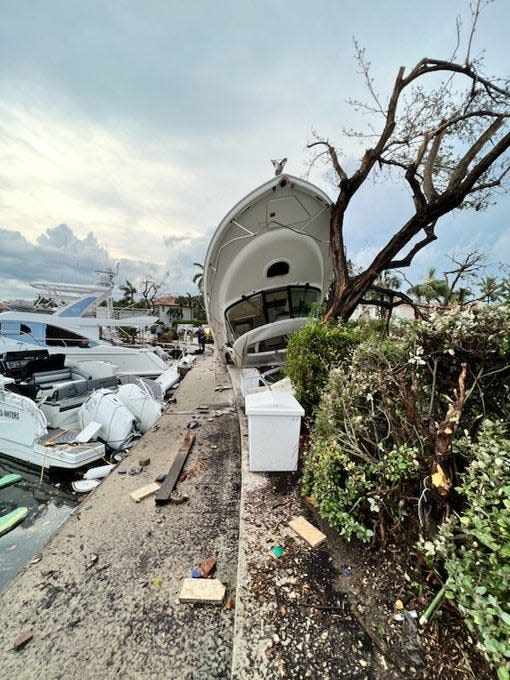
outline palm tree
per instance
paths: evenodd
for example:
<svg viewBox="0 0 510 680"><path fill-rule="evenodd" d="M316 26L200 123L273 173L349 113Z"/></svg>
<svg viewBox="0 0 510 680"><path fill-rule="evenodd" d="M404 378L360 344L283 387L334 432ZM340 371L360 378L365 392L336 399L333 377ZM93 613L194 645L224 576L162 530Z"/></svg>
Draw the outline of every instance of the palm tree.
<svg viewBox="0 0 510 680"><path fill-rule="evenodd" d="M428 303L435 301L439 303L445 303L449 298L451 291L447 280L436 278L436 269L432 267L428 272L425 281L412 287L408 290L408 294L415 296L419 301L424 300Z"/></svg>
<svg viewBox="0 0 510 680"><path fill-rule="evenodd" d="M481 298L484 302L491 303L496 302L501 299L504 292L504 284L495 277L493 276L487 276L481 280L479 286Z"/></svg>
<svg viewBox="0 0 510 680"><path fill-rule="evenodd" d="M193 278L193 283L195 283L200 291L201 293L202 291L203 285L204 271L204 267L202 264L198 263L193 263L193 267L194 266L200 269L199 270L195 275Z"/></svg>
<svg viewBox="0 0 510 680"><path fill-rule="evenodd" d="M136 287L127 279L126 282L123 286L120 286L120 289L123 293L123 297L121 301L123 304L130 305L134 303L134 296L136 295L137 291Z"/></svg>

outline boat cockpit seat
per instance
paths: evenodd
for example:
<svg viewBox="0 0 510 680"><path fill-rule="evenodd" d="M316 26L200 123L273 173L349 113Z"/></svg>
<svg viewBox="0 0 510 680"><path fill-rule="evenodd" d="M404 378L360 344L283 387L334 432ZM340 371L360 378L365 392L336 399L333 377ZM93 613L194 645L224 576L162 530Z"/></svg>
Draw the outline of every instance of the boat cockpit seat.
<svg viewBox="0 0 510 680"><path fill-rule="evenodd" d="M36 372L32 373L31 380L34 384L40 385L41 387L53 384L53 383L71 380L73 376L71 368L65 367L57 370Z"/></svg>

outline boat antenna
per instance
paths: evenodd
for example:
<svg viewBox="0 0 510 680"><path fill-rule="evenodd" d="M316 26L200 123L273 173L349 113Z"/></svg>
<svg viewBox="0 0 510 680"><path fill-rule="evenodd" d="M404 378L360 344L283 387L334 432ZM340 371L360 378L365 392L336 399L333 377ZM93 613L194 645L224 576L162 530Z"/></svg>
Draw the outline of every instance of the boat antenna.
<svg viewBox="0 0 510 680"><path fill-rule="evenodd" d="M275 160L271 160L275 170L275 176L279 176L282 172L285 165L288 159L286 158L282 158L284 159Z"/></svg>

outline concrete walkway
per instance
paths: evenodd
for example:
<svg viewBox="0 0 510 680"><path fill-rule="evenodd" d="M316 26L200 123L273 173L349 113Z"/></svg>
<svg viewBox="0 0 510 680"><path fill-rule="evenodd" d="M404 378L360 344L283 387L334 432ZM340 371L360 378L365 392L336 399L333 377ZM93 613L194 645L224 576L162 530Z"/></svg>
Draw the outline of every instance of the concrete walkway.
<svg viewBox="0 0 510 680"><path fill-rule="evenodd" d="M182 578L190 576L193 567L212 555L218 562L217 577L227 585L227 596L235 592L239 514L240 478L239 434L236 412L229 406L232 390L214 390L229 380L209 356L199 358L180 386L176 403L169 406L159 421L121 465L126 468L136 464L141 455L150 456L151 464L138 475L121 477L115 470L84 502L43 549L41 561L27 566L3 591L0 601L0 677L15 680L31 680L135 678L224 679L230 675L234 609L177 603ZM153 497L134 504L129 493L153 481L159 473L167 472L192 419L197 419L196 440L185 467L193 474L177 486L180 493L189 495L189 501L181 505L156 506ZM33 637L21 651L10 651L19 633L31 628ZM208 412L197 416L197 405L209 405Z"/></svg>
<svg viewBox="0 0 510 680"><path fill-rule="evenodd" d="M28 565L8 586L0 597L0 676L17 680L98 679L168 678L174 680L313 678L319 680L377 678L378 658L343 594L335 587L337 577L326 544L313 550L287 527L292 515L306 514L316 524L299 495L295 473L250 473L248 462L247 423L243 411L237 370L229 373L210 356L200 357L177 391L177 402L169 406L152 432L146 435L121 466L129 467L148 454L152 463L137 476L121 476L115 471L83 503L45 547L38 562ZM185 468L192 473L178 485L178 492L190 496L186 504L157 507L151 497L135 505L128 494L154 480L157 474L167 471L192 419L197 420L196 441ZM193 567L209 556L218 559L217 577L227 585L227 596L222 606L180 604L177 600L183 578L190 576ZM34 636L20 651L11 651L17 635L30 628ZM277 559L271 550L282 545L285 554ZM196 407L205 405L210 409L200 414Z"/></svg>

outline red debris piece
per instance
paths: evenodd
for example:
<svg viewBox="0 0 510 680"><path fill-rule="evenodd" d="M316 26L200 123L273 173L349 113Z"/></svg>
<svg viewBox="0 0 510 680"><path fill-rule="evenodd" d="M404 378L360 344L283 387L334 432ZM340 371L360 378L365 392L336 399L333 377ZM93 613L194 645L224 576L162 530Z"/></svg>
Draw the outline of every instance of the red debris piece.
<svg viewBox="0 0 510 680"><path fill-rule="evenodd" d="M216 569L216 558L209 558L203 561L199 568L202 578L207 578L211 577L214 573Z"/></svg>

